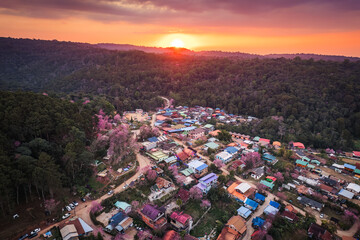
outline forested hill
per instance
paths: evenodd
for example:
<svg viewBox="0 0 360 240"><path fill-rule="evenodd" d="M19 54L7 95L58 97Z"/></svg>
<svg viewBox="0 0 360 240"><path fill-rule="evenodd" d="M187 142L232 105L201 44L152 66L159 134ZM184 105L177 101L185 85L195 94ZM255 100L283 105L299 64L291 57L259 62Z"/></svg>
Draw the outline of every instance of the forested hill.
<svg viewBox="0 0 360 240"><path fill-rule="evenodd" d="M244 126L238 130L252 135L256 134L273 139L279 139L284 141L297 140L316 147L331 147L345 149L354 148L354 140L360 138L360 61L353 62L345 60L341 62L327 61L302 60L298 57L293 59L258 59L214 58L190 56L177 53L161 54L154 54L137 51L111 51L87 44L64 42L14 39L2 38L0 42L0 80L2 89L23 89L35 91L53 91L58 93L85 94L89 96L104 95L119 110L130 110L141 106L146 110L161 104L158 95L170 96L176 100L176 104L193 106L198 105L223 108L231 113L252 115L263 119L262 123L255 126ZM283 116L285 121L276 120L270 116Z"/></svg>
<svg viewBox="0 0 360 240"><path fill-rule="evenodd" d="M254 54L239 52L211 51L194 51L184 48L176 50L181 52L182 54L195 56L214 57L236 58L239 59L252 59L257 58L261 59L268 58L282 58L293 59L299 57L302 59L309 59L331 61L344 61L346 58L350 61L356 61L360 60L360 58L355 57L332 55L306 54L302 53L292 54L270 54L264 55ZM142 46L138 46L126 44L117 44L101 43L95 45L99 47L110 50L129 51L134 50L143 51L149 53L167 54L174 52L174 48L148 47Z"/></svg>

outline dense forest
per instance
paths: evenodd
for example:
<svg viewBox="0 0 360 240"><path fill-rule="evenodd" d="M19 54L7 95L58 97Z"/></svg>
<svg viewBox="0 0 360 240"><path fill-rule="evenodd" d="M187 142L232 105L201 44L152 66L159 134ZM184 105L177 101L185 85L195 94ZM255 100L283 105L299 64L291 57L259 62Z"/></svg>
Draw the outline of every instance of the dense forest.
<svg viewBox="0 0 360 240"><path fill-rule="evenodd" d="M352 62L345 60L341 62L294 59L235 59L187 56L175 52L167 54L154 54L137 51L114 51L87 44L52 41L0 38L0 87L4 90L17 90L44 91L76 97L87 96L91 97L99 96L112 103L118 111L140 108L148 110L161 104L161 100L157 96L161 95L173 98L178 105L221 107L231 114L250 115L263 119L262 121L237 127L223 126L230 130L286 141L301 141L308 146L324 148L329 147L345 150L359 148L357 140L360 136L360 61Z"/></svg>
<svg viewBox="0 0 360 240"><path fill-rule="evenodd" d="M71 188L76 185L83 185L88 177L92 175L92 169L90 165L94 159L93 154L88 147L94 137L94 125L96 121L93 116L95 109L89 105L84 105L80 103L73 103L68 100L62 100L34 93L14 92L0 92L0 207L3 214L12 209L15 204L22 200L28 202L36 195L44 200L49 197L61 192L63 188Z"/></svg>

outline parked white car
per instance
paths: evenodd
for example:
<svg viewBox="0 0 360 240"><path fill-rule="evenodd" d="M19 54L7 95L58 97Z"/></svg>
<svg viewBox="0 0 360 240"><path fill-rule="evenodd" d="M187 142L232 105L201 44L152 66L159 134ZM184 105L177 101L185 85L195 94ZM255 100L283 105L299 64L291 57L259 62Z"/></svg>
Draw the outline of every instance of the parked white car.
<svg viewBox="0 0 360 240"><path fill-rule="evenodd" d="M62 219L66 219L66 218L70 217L71 213L66 213L66 214L62 216Z"/></svg>

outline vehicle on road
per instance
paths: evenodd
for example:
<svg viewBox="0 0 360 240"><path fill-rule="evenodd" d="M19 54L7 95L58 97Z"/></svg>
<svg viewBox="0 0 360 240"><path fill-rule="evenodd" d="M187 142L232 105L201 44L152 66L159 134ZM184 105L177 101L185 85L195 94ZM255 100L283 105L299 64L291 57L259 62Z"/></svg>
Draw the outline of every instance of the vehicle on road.
<svg viewBox="0 0 360 240"><path fill-rule="evenodd" d="M72 203L75 207L79 205L78 202L74 201Z"/></svg>
<svg viewBox="0 0 360 240"><path fill-rule="evenodd" d="M36 232L34 233L38 233L42 230L39 228L37 228L35 229L30 233Z"/></svg>
<svg viewBox="0 0 360 240"><path fill-rule="evenodd" d="M26 234L22 236L17 240L24 240L24 239L28 238L28 236L30 235Z"/></svg>
<svg viewBox="0 0 360 240"><path fill-rule="evenodd" d="M74 209L75 207L71 202L69 205L71 209Z"/></svg>
<svg viewBox="0 0 360 240"><path fill-rule="evenodd" d="M38 234L39 233L33 232L32 231L28 237L30 239L36 237Z"/></svg>
<svg viewBox="0 0 360 240"><path fill-rule="evenodd" d="M71 211L72 210L70 206L67 206L65 207L67 211Z"/></svg>
<svg viewBox="0 0 360 240"><path fill-rule="evenodd" d="M81 198L81 201L84 202L87 200L85 198Z"/></svg>
<svg viewBox="0 0 360 240"><path fill-rule="evenodd" d="M62 216L62 219L66 219L66 218L70 217L71 213L66 213L66 214Z"/></svg>
<svg viewBox="0 0 360 240"><path fill-rule="evenodd" d="M114 192L115 191L111 190L108 192L108 195L112 195Z"/></svg>
<svg viewBox="0 0 360 240"><path fill-rule="evenodd" d="M324 218L324 214L322 212L320 215L320 218Z"/></svg>

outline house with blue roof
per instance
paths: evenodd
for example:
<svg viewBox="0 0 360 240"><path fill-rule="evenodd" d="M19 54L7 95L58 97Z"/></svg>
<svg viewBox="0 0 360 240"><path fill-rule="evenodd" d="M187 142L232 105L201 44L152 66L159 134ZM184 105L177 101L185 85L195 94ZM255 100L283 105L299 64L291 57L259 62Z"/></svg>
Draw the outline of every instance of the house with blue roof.
<svg viewBox="0 0 360 240"><path fill-rule="evenodd" d="M269 204L264 210L264 214L269 215L273 215L275 216L279 211L279 209Z"/></svg>
<svg viewBox="0 0 360 240"><path fill-rule="evenodd" d="M251 199L250 198L246 198L245 202L244 203L245 207L246 207L254 211L257 209L258 205L258 203Z"/></svg>
<svg viewBox="0 0 360 240"><path fill-rule="evenodd" d="M126 230L133 225L133 219L129 217L124 213L123 212L119 212L110 218L109 223L105 228L105 231L110 232L115 229L119 232L122 232Z"/></svg>
<svg viewBox="0 0 360 240"><path fill-rule="evenodd" d="M256 193L254 197L255 201L261 204L264 202L266 197L263 195L259 193Z"/></svg>
<svg viewBox="0 0 360 240"><path fill-rule="evenodd" d="M275 156L272 155L268 153L264 153L266 154L263 154L262 159L267 162L273 165L274 164L278 161Z"/></svg>
<svg viewBox="0 0 360 240"><path fill-rule="evenodd" d="M356 166L346 163L344 165L345 170L353 172L351 171L354 171L356 168Z"/></svg>
<svg viewBox="0 0 360 240"><path fill-rule="evenodd" d="M279 203L274 201L270 201L269 205L270 205L278 209L280 208L280 204Z"/></svg>
<svg viewBox="0 0 360 240"><path fill-rule="evenodd" d="M152 137L147 139L149 140L147 141L152 142L157 142L158 141L157 137Z"/></svg>
<svg viewBox="0 0 360 240"><path fill-rule="evenodd" d="M196 174L202 175L206 173L207 173L208 169L208 165L205 163L198 160L194 160L192 161L187 164L190 169Z"/></svg>
<svg viewBox="0 0 360 240"><path fill-rule="evenodd" d="M251 215L252 211L250 209L243 206L241 206L237 211L239 216L243 217L245 220Z"/></svg>
<svg viewBox="0 0 360 240"><path fill-rule="evenodd" d="M239 150L238 148L234 147L229 147L225 148L224 152L225 151L232 155L236 154Z"/></svg>
<svg viewBox="0 0 360 240"><path fill-rule="evenodd" d="M259 217L255 217L252 221L252 224L254 228L260 228L264 225L265 221L263 218Z"/></svg>

